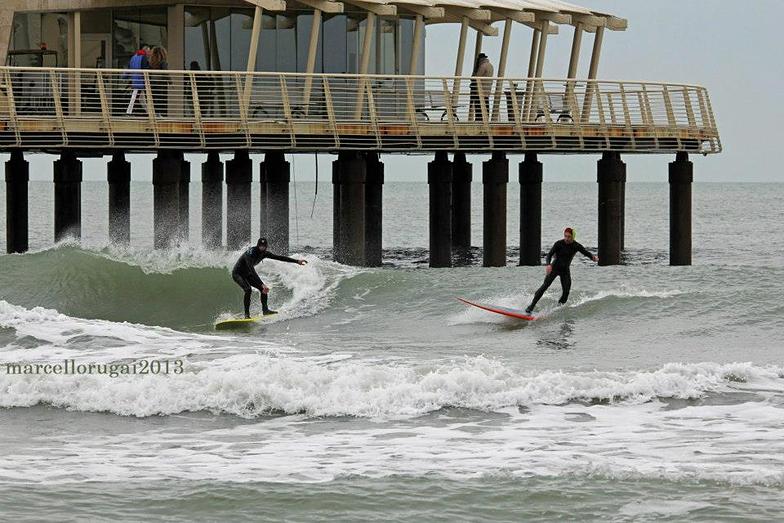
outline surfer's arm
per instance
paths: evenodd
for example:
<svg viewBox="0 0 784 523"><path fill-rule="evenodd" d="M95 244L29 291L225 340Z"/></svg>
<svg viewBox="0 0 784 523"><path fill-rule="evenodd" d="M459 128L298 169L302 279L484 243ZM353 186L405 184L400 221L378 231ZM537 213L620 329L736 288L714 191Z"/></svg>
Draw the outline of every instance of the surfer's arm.
<svg viewBox="0 0 784 523"><path fill-rule="evenodd" d="M548 253L547 252L546 259L546 265L551 265L552 259L553 256L556 250L557 245L557 241L556 244L555 242Z"/></svg>
<svg viewBox="0 0 784 523"><path fill-rule="evenodd" d="M267 253L266 257L274 260L291 263L294 263L302 265L307 262L304 260L295 259L287 256L278 255L271 253Z"/></svg>
<svg viewBox="0 0 784 523"><path fill-rule="evenodd" d="M598 258L585 248L582 244L578 244L578 250L585 256L594 261L598 261Z"/></svg>

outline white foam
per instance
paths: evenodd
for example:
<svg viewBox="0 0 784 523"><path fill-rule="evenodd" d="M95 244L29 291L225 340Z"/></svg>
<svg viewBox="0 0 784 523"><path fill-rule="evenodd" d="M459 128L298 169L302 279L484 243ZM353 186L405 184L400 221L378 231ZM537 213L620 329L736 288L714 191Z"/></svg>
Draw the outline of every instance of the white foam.
<svg viewBox="0 0 784 523"><path fill-rule="evenodd" d="M57 431L56 436L26 444L21 443L5 455L0 470L0 481L58 483L81 481L147 481L170 479L252 482L265 481L304 482L327 481L346 476L433 475L456 479L501 475L514 477L595 476L619 479L661 479L675 481L714 481L733 484L784 485L784 428L780 422L781 410L766 404L699 406L669 412L656 402L642 405L610 406L539 406L524 414L513 411L489 424L483 419L444 415L436 423L312 423L297 416L194 432L174 423L168 427L159 423L147 430L77 437L78 427ZM672 507L671 516L691 507ZM643 512L657 512L659 508L647 506ZM589 421L573 421L578 414Z"/></svg>

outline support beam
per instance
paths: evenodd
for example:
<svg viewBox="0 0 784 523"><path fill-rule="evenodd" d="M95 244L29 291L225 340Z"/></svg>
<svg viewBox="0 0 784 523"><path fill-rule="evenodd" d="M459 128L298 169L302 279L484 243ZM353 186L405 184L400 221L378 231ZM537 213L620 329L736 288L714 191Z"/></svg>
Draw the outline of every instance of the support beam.
<svg viewBox="0 0 784 523"><path fill-rule="evenodd" d="M536 67L538 54L538 50L540 38L541 30L535 29L533 33L532 38L527 77L530 78L534 77L536 71Z"/></svg>
<svg viewBox="0 0 784 523"><path fill-rule="evenodd" d="M448 159L447 152L440 151L435 154L434 161L428 163L429 205L429 231L430 267L452 267L451 255L452 239L452 190L453 176L452 163Z"/></svg>
<svg viewBox="0 0 784 523"><path fill-rule="evenodd" d="M68 67L73 68L82 68L81 57L81 11L73 11L68 14ZM68 102L68 109L70 114L78 116L81 112L81 76L78 74L67 76L68 80L67 91L65 98Z"/></svg>
<svg viewBox="0 0 784 523"><path fill-rule="evenodd" d="M359 75L366 75L368 70L370 55L370 49L375 31L375 26L376 14L372 12L368 12L361 57ZM357 89L356 102L354 114L354 119L360 120L363 112L364 102L366 81L364 77L358 80L357 85Z"/></svg>
<svg viewBox="0 0 784 523"><path fill-rule="evenodd" d="M422 35L424 28L424 17L421 15L416 15L415 22L412 47L410 59L410 64L409 75L416 75L417 71L419 52L421 45Z"/></svg>
<svg viewBox="0 0 784 523"><path fill-rule="evenodd" d="M378 154L374 152L367 152L366 157L365 212L365 233L366 267L377 267L382 265L382 221L383 199L384 165L380 160Z"/></svg>
<svg viewBox="0 0 784 523"><path fill-rule="evenodd" d="M183 3L168 6L167 38L169 42L179 42L179 45L173 45L169 46L168 60L169 68L173 70L185 70L185 51L184 47L185 35L185 8ZM167 83L160 77L155 77L161 84L154 90L161 93L153 95L157 98L163 94L168 94L163 100L158 100L156 111L160 111L164 115L177 118L183 117L185 113L186 79L178 75L169 78Z"/></svg>
<svg viewBox="0 0 784 523"><path fill-rule="evenodd" d="M23 253L29 249L29 205L28 201L29 177L29 163L25 160L22 150L13 150L9 161L5 162L6 202L6 253Z"/></svg>
<svg viewBox="0 0 784 523"><path fill-rule="evenodd" d="M249 72L254 72L255 70L258 48L262 26L263 14L262 7L258 5L255 8L250 42L249 47L247 68L245 69Z"/></svg>
<svg viewBox="0 0 784 523"><path fill-rule="evenodd" d="M262 166L265 176L267 188L267 237L270 247L273 252L286 255L289 251L289 219L290 163L286 161L283 151L271 151L266 153Z"/></svg>
<svg viewBox="0 0 784 523"><path fill-rule="evenodd" d="M464 152L455 152L452 167L453 176L452 193L452 249L460 264L467 263L470 257L471 239L471 198L472 176L472 166L467 160Z"/></svg>
<svg viewBox="0 0 784 523"><path fill-rule="evenodd" d="M593 48L588 75L588 80L595 80L597 76L603 38L605 28L601 26L596 29ZM590 119L592 104L596 91L596 87L595 83L589 81L586 86L586 90L581 118L581 121L586 122Z"/></svg>
<svg viewBox="0 0 784 523"><path fill-rule="evenodd" d="M315 9L313 13L308 50L308 55L306 67L306 73L312 74L315 70L315 63L322 17L322 10ZM303 95L303 103L305 114L308 114L313 81L312 75L305 78L305 83Z"/></svg>
<svg viewBox="0 0 784 523"><path fill-rule="evenodd" d="M212 151L208 153L207 161L202 164L202 243L206 249L217 249L223 246L223 196L224 166L220 159L218 152Z"/></svg>
<svg viewBox="0 0 784 523"><path fill-rule="evenodd" d="M360 8L375 16L397 16L397 9L396 5L388 4L384 4L373 2L366 2L358 0L352 0L344 2Z"/></svg>
<svg viewBox="0 0 784 523"><path fill-rule="evenodd" d="M108 218L109 238L112 243L126 245L130 244L130 196L131 164L126 160L125 155L122 151L113 152L112 159L107 164L107 177L109 193L108 209L109 213Z"/></svg>
<svg viewBox="0 0 784 523"><path fill-rule="evenodd" d="M242 248L251 242L251 201L252 163L247 150L239 149L235 151L234 158L226 163L227 216L227 249L234 250Z"/></svg>
<svg viewBox="0 0 784 523"><path fill-rule="evenodd" d="M544 61L549 30L549 21L546 20L542 22L542 29L540 32L540 37L537 52L537 58L535 74L536 79L542 77Z"/></svg>
<svg viewBox="0 0 784 523"><path fill-rule="evenodd" d="M468 23L469 21L467 17L462 17L458 48L456 60L455 72L454 76L461 77L463 74L465 51L467 37L469 24Z"/></svg>
<svg viewBox="0 0 784 523"><path fill-rule="evenodd" d="M626 165L622 162L619 152L604 152L597 164L598 200L598 250L599 264L604 266L621 264L621 187L626 178Z"/></svg>
<svg viewBox="0 0 784 523"><path fill-rule="evenodd" d="M334 257L337 262L349 265L360 266L366 262L365 243L366 226L365 221L366 212L365 185L367 178L367 164L363 155L356 152L339 152L338 159L333 162L333 181L337 181L336 187L339 193L337 207L339 214L334 224L338 229L338 241L335 247Z"/></svg>
<svg viewBox="0 0 784 523"><path fill-rule="evenodd" d="M527 75L528 79L534 78L536 71L539 46L541 38L541 31L538 29L534 29L532 37L531 47ZM531 113L533 108L532 97L534 90L534 86L532 81L528 80L526 82L526 90L524 102L522 119L525 121L531 121Z"/></svg>
<svg viewBox="0 0 784 523"><path fill-rule="evenodd" d="M598 72L598 67L601 55L601 49L603 41L604 27L600 26L596 30L588 75L588 79L591 80L596 79Z"/></svg>
<svg viewBox="0 0 784 523"><path fill-rule="evenodd" d="M160 150L157 156L153 161L152 181L153 185L153 206L154 249L161 249L170 248L176 243L180 210L179 205L180 194L179 189L179 182L182 175L182 157L176 151Z"/></svg>
<svg viewBox="0 0 784 523"><path fill-rule="evenodd" d="M472 76L477 63L479 55L482 51L483 43L483 34L481 31L477 30L476 34L475 47L472 66L471 71Z"/></svg>
<svg viewBox="0 0 784 523"><path fill-rule="evenodd" d="M568 67L567 78L571 79L576 78L579 61L583 31L583 23L577 23L575 27L572 45L569 65Z"/></svg>
<svg viewBox="0 0 784 523"><path fill-rule="evenodd" d="M693 165L686 152L678 152L675 162L669 163L670 204L670 265L675 266L692 265L692 199Z"/></svg>
<svg viewBox="0 0 784 523"><path fill-rule="evenodd" d="M488 267L500 267L506 265L507 196L508 174L508 160L504 152L493 152L490 160L483 162L483 266Z"/></svg>
<svg viewBox="0 0 784 523"><path fill-rule="evenodd" d="M178 153L180 160L180 177L178 185L179 195L178 206L178 241L186 243L189 239L189 188L191 179L190 166L190 162L185 160L182 152Z"/></svg>
<svg viewBox="0 0 784 523"><path fill-rule="evenodd" d="M299 0L297 2L324 13L333 14L344 13L344 5L342 2L338 2L323 0Z"/></svg>
<svg viewBox="0 0 784 523"><path fill-rule="evenodd" d="M543 166L535 153L527 153L523 162L519 163L520 203L520 257L519 266L539 266L541 262L541 226Z"/></svg>
<svg viewBox="0 0 784 523"><path fill-rule="evenodd" d="M497 121L499 116L503 86L503 79L505 75L509 47L513 22L508 17L505 21L503 37L496 82L495 89L492 113L492 121Z"/></svg>
<svg viewBox="0 0 784 523"><path fill-rule="evenodd" d="M493 7L493 13L497 13L501 19L508 18L519 23L528 25L535 22L536 17L534 13L528 12L522 12L518 10L512 9Z"/></svg>
<svg viewBox="0 0 784 523"><path fill-rule="evenodd" d="M81 199L82 163L73 151L66 150L61 153L60 159L54 162L54 239L57 243L70 235L81 240Z"/></svg>

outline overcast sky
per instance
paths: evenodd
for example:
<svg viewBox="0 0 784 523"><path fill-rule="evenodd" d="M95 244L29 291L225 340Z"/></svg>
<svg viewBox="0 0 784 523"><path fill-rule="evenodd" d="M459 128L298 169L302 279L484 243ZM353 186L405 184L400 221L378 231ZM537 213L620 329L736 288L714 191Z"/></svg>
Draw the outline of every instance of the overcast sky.
<svg viewBox="0 0 784 523"><path fill-rule="evenodd" d="M572 0L578 4L627 18L630 25L625 32L606 32L598 78L610 80L643 80L701 84L709 90L724 149L723 154L695 158L695 181L759 181L784 182L784 172L779 163L784 112L784 64L784 40L780 26L784 13L784 0L747 0L743 2L723 0ZM453 75L459 27L456 23L427 27L426 65L428 75ZM597 155L582 156L544 156L545 181L595 181ZM561 25L561 33L548 41L544 76L554 78L566 77L573 28ZM387 181L425 181L427 156L385 155ZM626 155L629 181L666 181L669 155L645 156ZM525 77L530 46L531 29L515 23L512 36L507 76ZM51 179L51 157L30 157L32 179ZM151 156L133 156L133 180L150 180ZM314 156L298 156L294 174L298 180L313 179ZM484 38L484 50L497 67L503 23L498 22L499 36ZM92 159L85 161L85 180L105 180L104 161ZM579 77L585 78L593 35L585 34ZM326 182L333 156L319 155L320 172ZM191 155L193 179L199 180L198 164L205 156ZM481 172L480 162L486 155L473 158L475 177ZM467 48L472 55L474 34L472 30ZM470 74L470 57L464 74ZM253 178L259 178L257 166Z"/></svg>

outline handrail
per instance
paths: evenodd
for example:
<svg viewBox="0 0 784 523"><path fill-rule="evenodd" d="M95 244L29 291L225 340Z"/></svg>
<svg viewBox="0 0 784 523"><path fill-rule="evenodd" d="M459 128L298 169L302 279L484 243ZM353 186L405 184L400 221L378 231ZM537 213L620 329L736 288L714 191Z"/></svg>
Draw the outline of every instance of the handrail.
<svg viewBox="0 0 784 523"><path fill-rule="evenodd" d="M682 151L709 154L723 150L706 88L694 85L636 81L403 75L248 72L0 67L0 149L96 148L210 150L255 149L315 150L360 149L396 152L444 150L489 151L493 150L586 153L608 150L637 153ZM134 90L138 101L130 104Z"/></svg>

